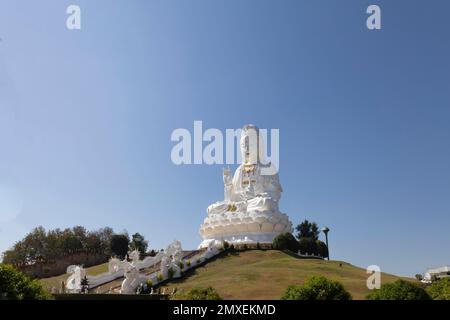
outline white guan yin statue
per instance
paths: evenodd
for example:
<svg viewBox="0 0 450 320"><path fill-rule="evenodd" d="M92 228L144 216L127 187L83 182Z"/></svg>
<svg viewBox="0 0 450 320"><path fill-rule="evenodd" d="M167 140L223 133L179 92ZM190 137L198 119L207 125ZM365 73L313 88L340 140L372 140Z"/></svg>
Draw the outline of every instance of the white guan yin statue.
<svg viewBox="0 0 450 320"><path fill-rule="evenodd" d="M282 190L277 172L270 175L264 174L270 165L263 162L264 151L263 141L260 137L258 128L253 125L245 125L242 130L240 144L242 163L237 169L232 177L228 168L223 169L224 191L224 200L214 203L207 208L207 216L200 228L200 234L203 240L199 247L204 248L214 241L226 241L230 243L271 243L278 234L286 232L292 232L292 225L287 215L279 211L279 202Z"/></svg>

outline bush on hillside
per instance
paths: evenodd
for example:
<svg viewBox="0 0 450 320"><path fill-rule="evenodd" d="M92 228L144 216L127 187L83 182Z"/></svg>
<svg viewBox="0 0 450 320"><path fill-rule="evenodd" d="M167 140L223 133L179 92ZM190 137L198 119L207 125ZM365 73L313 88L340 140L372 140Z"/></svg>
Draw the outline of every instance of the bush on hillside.
<svg viewBox="0 0 450 320"><path fill-rule="evenodd" d="M318 249L316 241L312 238L301 238L299 241L299 249L300 253L305 254L312 254L317 255L318 253Z"/></svg>
<svg viewBox="0 0 450 320"><path fill-rule="evenodd" d="M289 250L293 252L297 253L299 249L299 244L292 234L290 233L283 233L274 238L274 239L272 244L274 249L281 250Z"/></svg>
<svg viewBox="0 0 450 320"><path fill-rule="evenodd" d="M431 298L435 300L450 300L450 278L444 278L434 282L432 285L427 288L427 291Z"/></svg>
<svg viewBox="0 0 450 320"><path fill-rule="evenodd" d="M352 298L350 293L346 291L342 284L337 281L331 280L321 276L313 276L305 281L304 285L292 285L287 288L285 292L281 298L283 300L351 300Z"/></svg>
<svg viewBox="0 0 450 320"><path fill-rule="evenodd" d="M321 257L326 258L327 258L329 254L328 252L328 248L326 244L322 241L318 240L316 242L317 252Z"/></svg>
<svg viewBox="0 0 450 320"><path fill-rule="evenodd" d="M52 299L52 297L42 286L38 280L32 280L22 273L16 270L13 266L5 264L0 264L0 295L3 298L13 300L39 300Z"/></svg>
<svg viewBox="0 0 450 320"><path fill-rule="evenodd" d="M179 292L175 294L170 298L173 300L223 300L220 296L216 291L216 290L211 287L207 287L209 288L194 288L190 290L183 292Z"/></svg>
<svg viewBox="0 0 450 320"><path fill-rule="evenodd" d="M430 300L431 298L425 290L419 286L410 282L402 280L398 280L391 283L382 284L380 289L375 290L367 296L367 300Z"/></svg>
<svg viewBox="0 0 450 320"><path fill-rule="evenodd" d="M174 275L174 273L175 273L173 268L171 266L168 270L168 279L172 279Z"/></svg>

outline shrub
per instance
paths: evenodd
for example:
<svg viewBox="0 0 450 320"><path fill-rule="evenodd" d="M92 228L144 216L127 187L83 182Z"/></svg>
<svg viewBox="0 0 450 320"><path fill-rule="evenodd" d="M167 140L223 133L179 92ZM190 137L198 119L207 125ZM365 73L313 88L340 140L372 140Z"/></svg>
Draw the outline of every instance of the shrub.
<svg viewBox="0 0 450 320"><path fill-rule="evenodd" d="M190 267L191 265L191 261L189 260L188 259L186 263L187 267Z"/></svg>
<svg viewBox="0 0 450 320"><path fill-rule="evenodd" d="M315 240L312 238L301 238L299 241L299 251L304 254L313 254L317 255L318 253L318 248L316 240Z"/></svg>
<svg viewBox="0 0 450 320"><path fill-rule="evenodd" d="M327 278L319 276L313 276L305 281L304 285L293 285L288 287L285 292L281 298L283 300L351 300L351 294L347 291L345 289L342 284L336 281L327 279Z"/></svg>
<svg viewBox="0 0 450 320"><path fill-rule="evenodd" d="M372 300L430 300L431 298L425 290L419 286L410 282L402 280L398 280L392 283L388 283L381 285L381 288L374 291L367 296L367 299Z"/></svg>
<svg viewBox="0 0 450 320"><path fill-rule="evenodd" d="M153 286L153 282L151 280L147 280L146 283L147 287L150 288Z"/></svg>
<svg viewBox="0 0 450 320"><path fill-rule="evenodd" d="M164 281L163 280L163 276L160 272L157 276L157 278L156 278L158 282Z"/></svg>
<svg viewBox="0 0 450 320"><path fill-rule="evenodd" d="M179 263L179 266L182 271L184 268L184 264L181 260Z"/></svg>
<svg viewBox="0 0 450 320"><path fill-rule="evenodd" d="M174 275L174 271L172 267L171 266L168 270L168 278L171 279L172 279Z"/></svg>
<svg viewBox="0 0 450 320"><path fill-rule="evenodd" d="M322 257L325 258L327 258L329 253L328 252L328 248L324 242L319 240L316 240L317 253Z"/></svg>
<svg viewBox="0 0 450 320"><path fill-rule="evenodd" d="M223 249L225 250L229 249L230 246L228 242L226 241L224 241L223 244Z"/></svg>
<svg viewBox="0 0 450 320"><path fill-rule="evenodd" d="M216 290L211 287L207 287L209 288L194 288L185 292L178 292L171 297L172 300L223 300L220 296L216 291Z"/></svg>
<svg viewBox="0 0 450 320"><path fill-rule="evenodd" d="M450 278L444 278L434 282L431 286L427 288L427 291L431 298L435 300L450 300Z"/></svg>
<svg viewBox="0 0 450 320"><path fill-rule="evenodd" d="M0 293L5 295L6 299L17 300L39 300L52 299L52 297L42 286L38 280L32 280L22 273L16 270L13 266L5 264L0 264Z"/></svg>
<svg viewBox="0 0 450 320"><path fill-rule="evenodd" d="M296 253L299 249L299 245L297 241L291 233L283 233L274 238L273 243L273 248L279 250L286 250L286 249Z"/></svg>

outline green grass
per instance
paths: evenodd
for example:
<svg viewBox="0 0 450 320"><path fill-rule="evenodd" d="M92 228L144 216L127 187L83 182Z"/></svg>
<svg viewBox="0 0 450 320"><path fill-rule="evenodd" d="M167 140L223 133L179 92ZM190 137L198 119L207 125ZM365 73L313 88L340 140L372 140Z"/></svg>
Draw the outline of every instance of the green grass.
<svg viewBox="0 0 450 320"><path fill-rule="evenodd" d="M279 299L287 287L292 284L302 284L309 276L320 275L341 282L352 295L354 299L364 299L370 291L366 286L367 275L366 270L341 261L327 261L311 259L299 259L282 252L274 250L263 251L259 250L251 250L249 251L228 253L205 265L187 273L187 276L179 280L175 280L165 286L171 289L175 287L185 290L195 287L204 287L213 286L224 299ZM382 283L396 281L399 277L382 273Z"/></svg>
<svg viewBox="0 0 450 320"><path fill-rule="evenodd" d="M66 281L67 279L70 275L66 273L58 276L48 278L40 279L41 283L48 289L51 290L54 286L58 291L61 287L61 283L62 281ZM108 263L104 263L98 265L86 268L86 274L89 275L97 275L108 271Z"/></svg>

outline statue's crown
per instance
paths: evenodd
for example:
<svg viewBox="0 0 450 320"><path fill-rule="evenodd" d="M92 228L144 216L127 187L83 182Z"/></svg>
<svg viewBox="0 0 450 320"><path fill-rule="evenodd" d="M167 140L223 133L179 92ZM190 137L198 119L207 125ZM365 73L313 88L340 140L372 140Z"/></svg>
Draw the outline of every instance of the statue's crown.
<svg viewBox="0 0 450 320"><path fill-rule="evenodd" d="M259 129L256 125L252 124L247 124L243 126L242 131L245 132L249 131L250 130L254 130L258 133L259 133Z"/></svg>

